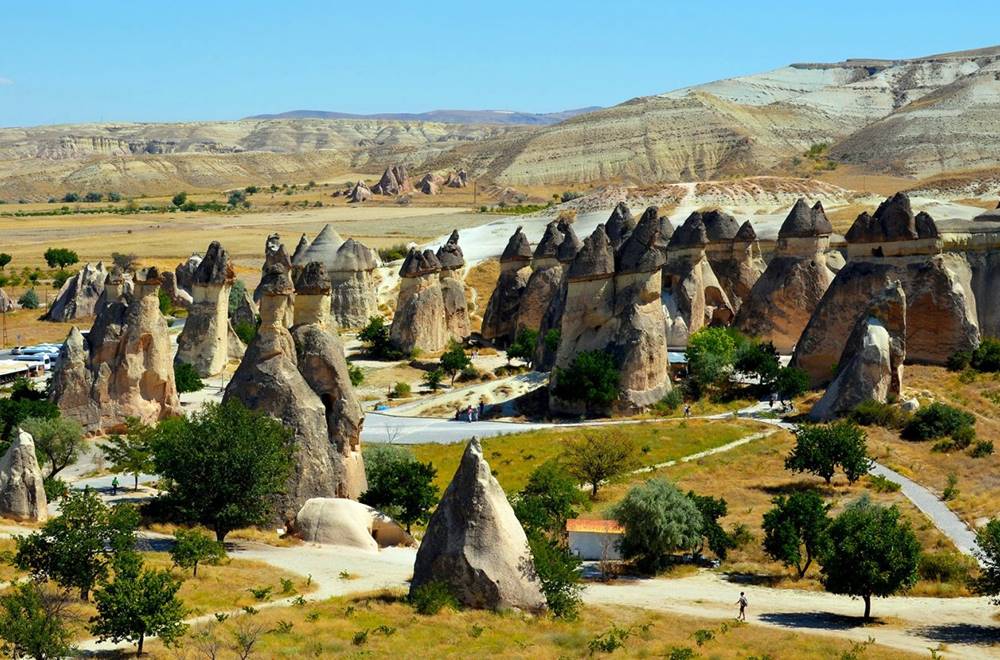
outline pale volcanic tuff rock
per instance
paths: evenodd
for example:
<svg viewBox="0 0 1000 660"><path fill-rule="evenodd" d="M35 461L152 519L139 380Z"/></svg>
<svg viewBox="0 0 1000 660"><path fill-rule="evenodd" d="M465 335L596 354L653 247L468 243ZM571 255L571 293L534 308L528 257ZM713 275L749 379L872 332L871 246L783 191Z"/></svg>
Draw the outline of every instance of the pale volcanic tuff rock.
<svg viewBox="0 0 1000 660"><path fill-rule="evenodd" d="M12 298L0 287L0 313L5 313L14 311L20 308L16 301Z"/></svg>
<svg viewBox="0 0 1000 660"><path fill-rule="evenodd" d="M667 342L672 346L685 346L690 335L707 325L714 324L728 325L734 314L732 305L707 256L709 240L703 214L694 211L674 232L667 245L667 258L662 270L662 303L665 311Z"/></svg>
<svg viewBox="0 0 1000 660"><path fill-rule="evenodd" d="M65 281L56 298L42 318L47 321L62 322L93 316L95 312L95 307L103 292L107 271L101 261L95 265L88 263L72 277Z"/></svg>
<svg viewBox="0 0 1000 660"><path fill-rule="evenodd" d="M863 212L847 232L849 261L838 273L805 328L793 357L793 364L807 371L813 384L820 385L828 381L831 367L840 357L849 333L875 292L881 291L894 281L901 281L907 307L906 341L908 362L942 364L956 351L973 349L979 342L976 299L973 293L973 276L968 262L962 254L941 252L943 243L933 220L926 214L914 215L906 195L897 194L882 204L872 217Z"/></svg>
<svg viewBox="0 0 1000 660"><path fill-rule="evenodd" d="M192 287L193 300L184 327L177 340L176 362L190 364L201 377L213 376L222 372L231 357L240 358L245 348L232 329L228 315L229 295L236 275L229 255L218 241L213 241L209 246L193 278Z"/></svg>
<svg viewBox="0 0 1000 660"><path fill-rule="evenodd" d="M415 561L411 592L430 582L441 581L446 583L457 600L467 607L498 610L515 608L530 611L543 611L546 605L525 533L500 485L492 475L478 439L473 438L467 446L457 470L429 522Z"/></svg>
<svg viewBox="0 0 1000 660"><path fill-rule="evenodd" d="M98 403L91 395L93 376L89 369L90 360L85 338L75 325L68 335L62 347L60 360L53 374L51 388L53 401L57 403L62 415L77 421L87 429L97 425L99 418Z"/></svg>
<svg viewBox="0 0 1000 660"><path fill-rule="evenodd" d="M432 173L427 173L420 180L417 185L417 189L424 194L431 195L438 194L441 186L445 184L445 179L439 175Z"/></svg>
<svg viewBox="0 0 1000 660"><path fill-rule="evenodd" d="M358 181L351 189L348 195L348 201L351 203L362 203L369 200L372 196L373 193L363 181Z"/></svg>
<svg viewBox="0 0 1000 660"><path fill-rule="evenodd" d="M382 547L414 545L413 539L402 527L388 516L360 502L342 498L314 498L307 500L295 517L294 534L305 542L348 547L375 553Z"/></svg>
<svg viewBox="0 0 1000 660"><path fill-rule="evenodd" d="M455 172L449 173L444 185L453 188L465 188L468 184L468 175L464 168Z"/></svg>
<svg viewBox="0 0 1000 660"><path fill-rule="evenodd" d="M380 180L371 190L372 193L383 195L397 195L412 190L412 185L408 177L405 166L397 164L387 167Z"/></svg>
<svg viewBox="0 0 1000 660"><path fill-rule="evenodd" d="M15 430L13 441L0 460L0 516L20 521L44 522L48 518L47 503L42 474L36 455L35 445L31 435L19 428Z"/></svg>
<svg viewBox="0 0 1000 660"><path fill-rule="evenodd" d="M891 397L899 398L902 388L903 364L906 354L906 297L901 284L897 280L874 300L857 320L840 357L836 376L820 400L814 405L809 415L813 420L825 421L850 412L860 403L872 400L884 403Z"/></svg>
<svg viewBox="0 0 1000 660"><path fill-rule="evenodd" d="M312 261L322 263L332 284L331 309L334 321L339 327L352 328L364 326L370 318L378 313L377 289L373 273L379 264L378 256L374 251L353 239L343 240L330 225L326 225L309 246L301 251L298 261L292 260L297 269Z"/></svg>
<svg viewBox="0 0 1000 660"><path fill-rule="evenodd" d="M531 263L532 272L521 295L518 308L516 333L523 329L538 331L541 327L543 318L550 301L557 294L564 271L562 263L558 259L559 249L565 237L564 233L560 230L558 222L554 221L548 224L542 238L535 249Z"/></svg>
<svg viewBox="0 0 1000 660"><path fill-rule="evenodd" d="M176 308L189 309L193 302L193 298L190 292L178 286L176 279L176 273L171 271L166 271L161 273L161 289L170 299L172 305Z"/></svg>
<svg viewBox="0 0 1000 660"><path fill-rule="evenodd" d="M176 285L190 293L194 274L200 264L202 257L198 254L193 254L184 262L177 265L174 272L175 274Z"/></svg>
<svg viewBox="0 0 1000 660"><path fill-rule="evenodd" d="M547 344L546 338L552 330L558 330L561 324L561 318L565 306L568 283L565 276L569 265L574 260L582 245L571 224L564 221L558 221L557 227L562 235L562 239L558 246L557 257L559 264L559 281L552 291L540 322L538 342L536 346L534 365L537 369L547 370L551 369L555 361L556 351Z"/></svg>
<svg viewBox="0 0 1000 660"><path fill-rule="evenodd" d="M395 313L390 329L390 338L396 347L405 352L418 349L424 352L433 352L441 350L447 346L449 338L443 294L439 277L441 266L434 252L428 249L421 252L412 247L399 270L401 280Z"/></svg>
<svg viewBox="0 0 1000 660"><path fill-rule="evenodd" d="M749 220L743 223L730 244L729 259L720 259L715 270L735 312L739 311L743 301L748 298L754 285L766 269L766 264L762 257L755 230Z"/></svg>
<svg viewBox="0 0 1000 660"><path fill-rule="evenodd" d="M739 330L752 337L772 342L778 351L784 353L791 352L834 277L834 272L828 267L826 253L832 228L819 201L811 209L804 199L798 199L779 230L776 253L742 305L734 323Z"/></svg>
<svg viewBox="0 0 1000 660"><path fill-rule="evenodd" d="M445 310L447 329L452 339L462 342L470 336L471 332L463 278L463 272L465 265L464 256L461 248L458 243L460 234L454 229L448 240L438 249L436 256L441 265L440 282Z"/></svg>
<svg viewBox="0 0 1000 660"><path fill-rule="evenodd" d="M291 257L291 260L293 267L302 266L306 263L305 255L311 245L305 234L302 234ZM323 228L325 230L329 225Z"/></svg>
<svg viewBox="0 0 1000 660"><path fill-rule="evenodd" d="M513 340L516 329L520 300L531 273L529 268L533 253L530 243L519 226L509 240L500 258L501 270L497 284L488 302L484 313L481 332L484 339L504 344Z"/></svg>

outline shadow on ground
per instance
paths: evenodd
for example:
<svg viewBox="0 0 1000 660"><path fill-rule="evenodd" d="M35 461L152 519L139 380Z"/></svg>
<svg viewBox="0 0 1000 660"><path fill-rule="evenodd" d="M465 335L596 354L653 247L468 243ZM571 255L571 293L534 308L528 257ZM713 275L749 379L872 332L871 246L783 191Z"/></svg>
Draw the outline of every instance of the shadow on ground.
<svg viewBox="0 0 1000 660"><path fill-rule="evenodd" d="M867 624L862 617L852 617L826 612L803 612L801 613L766 613L759 616L759 620L775 625L792 628L802 628L836 630L846 630L879 623L877 618Z"/></svg>
<svg viewBox="0 0 1000 660"><path fill-rule="evenodd" d="M749 573L733 572L724 572L723 577L729 582L736 584L773 587L779 583L785 577L780 575L765 575Z"/></svg>
<svg viewBox="0 0 1000 660"><path fill-rule="evenodd" d="M955 624L944 624L910 629L909 632L925 637L932 640L948 644L958 644L991 645L1000 643L1000 627L986 626L973 624L957 623Z"/></svg>

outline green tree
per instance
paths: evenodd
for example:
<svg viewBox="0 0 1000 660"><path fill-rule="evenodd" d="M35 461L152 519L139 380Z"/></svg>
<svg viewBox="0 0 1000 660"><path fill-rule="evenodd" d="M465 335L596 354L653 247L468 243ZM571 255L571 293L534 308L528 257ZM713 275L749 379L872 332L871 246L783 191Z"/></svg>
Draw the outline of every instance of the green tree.
<svg viewBox="0 0 1000 660"><path fill-rule="evenodd" d="M453 341L449 344L447 351L443 353L439 361L440 367L451 379L451 385L454 386L454 382L457 375L464 369L472 364L470 359L463 349L462 345L457 342Z"/></svg>
<svg viewBox="0 0 1000 660"><path fill-rule="evenodd" d="M175 382L178 393L186 393L199 391L204 388L204 384L200 376L194 366L188 363L174 361L174 368Z"/></svg>
<svg viewBox="0 0 1000 660"><path fill-rule="evenodd" d="M872 462L867 453L866 441L867 437L863 429L852 421L846 420L826 425L805 424L795 430L796 444L785 462L785 468L797 472L809 472L821 477L829 484L838 466L843 470L849 482L853 483L870 471Z"/></svg>
<svg viewBox="0 0 1000 660"><path fill-rule="evenodd" d="M558 349L561 338L561 330L557 328L554 328L547 331L543 340L546 351L554 354Z"/></svg>
<svg viewBox="0 0 1000 660"><path fill-rule="evenodd" d="M916 412L902 430L902 437L909 440L928 440L956 434L966 427L974 427L976 418L971 414L949 405L938 402L934 402Z"/></svg>
<svg viewBox="0 0 1000 660"><path fill-rule="evenodd" d="M444 377L444 371L440 368L436 368L424 373L422 380L432 391L437 391Z"/></svg>
<svg viewBox="0 0 1000 660"><path fill-rule="evenodd" d="M590 484L591 499L596 499L599 488L604 481L622 474L638 466L638 450L632 438L619 431L600 429L582 433L566 441L560 458L567 471L582 484Z"/></svg>
<svg viewBox="0 0 1000 660"><path fill-rule="evenodd" d="M984 338L979 345L973 352L971 358L971 366L977 370L987 372L995 372L1000 371L1000 339L992 338Z"/></svg>
<svg viewBox="0 0 1000 660"><path fill-rule="evenodd" d="M21 423L30 418L37 419L53 419L59 416L59 411L55 404L48 402L46 392L35 390L31 382L25 379L19 379L13 383L9 397L0 399L0 445L0 449L5 451L10 438L14 431Z"/></svg>
<svg viewBox="0 0 1000 660"><path fill-rule="evenodd" d="M16 538L17 548L14 561L16 566L38 578L50 579L67 588L79 589L81 599L87 600L93 587L107 576L110 563L117 554L131 551L134 546L139 517L134 507L127 505L106 506L98 495L91 491L76 491L68 494L61 503L61 515L47 521L41 529L31 534Z"/></svg>
<svg viewBox="0 0 1000 660"><path fill-rule="evenodd" d="M242 190L236 190L229 193L227 201L228 205L234 208L241 205L247 206L248 204L246 192Z"/></svg>
<svg viewBox="0 0 1000 660"><path fill-rule="evenodd" d="M373 474L371 467L366 464L366 471L368 479L368 489L362 494L360 501L388 514L405 525L406 531L410 532L412 524L427 521L432 507L438 502L438 490L433 481L438 471L429 463L421 463L414 458L404 458L400 455L379 465Z"/></svg>
<svg viewBox="0 0 1000 660"><path fill-rule="evenodd" d="M384 318L380 316L374 316L369 319L368 324L359 332L358 339L363 342L366 346L367 351L370 356L383 359L391 357L393 353L392 345L390 340L389 327L385 322Z"/></svg>
<svg viewBox="0 0 1000 660"><path fill-rule="evenodd" d="M23 421L20 427L32 436L39 464L48 467L47 479L52 479L61 471L76 462L85 446L82 427L79 423L68 418L55 417L53 418L30 418Z"/></svg>
<svg viewBox="0 0 1000 660"><path fill-rule="evenodd" d="M526 532L537 532L557 539L565 536L565 526L567 520L576 516L578 509L585 504L586 497L580 490L576 481L558 461L550 460L534 469L523 489L511 497L511 503L516 515Z"/></svg>
<svg viewBox="0 0 1000 660"><path fill-rule="evenodd" d="M182 530L175 531L175 542L169 553L174 565L187 569L192 569L192 576L197 577L199 563L217 563L226 557L224 545L218 541L197 530Z"/></svg>
<svg viewBox="0 0 1000 660"><path fill-rule="evenodd" d="M49 268L64 268L79 262L79 258L76 252L65 248L48 248L43 256Z"/></svg>
<svg viewBox="0 0 1000 660"><path fill-rule="evenodd" d="M581 560L571 552L563 540L552 538L535 531L528 534L528 542L536 573L549 610L555 617L571 621L577 617L582 600L581 596L582 590L580 574Z"/></svg>
<svg viewBox="0 0 1000 660"><path fill-rule="evenodd" d="M701 536L697 545L692 547L696 555L701 555L706 543L711 551L721 560L725 560L729 549L734 548L735 544L719 523L719 519L727 515L727 503L725 499L699 495L690 490L686 495L695 506L701 516Z"/></svg>
<svg viewBox="0 0 1000 660"><path fill-rule="evenodd" d="M556 396L571 401L583 402L588 412L595 410L605 411L618 399L619 391L620 374L611 355L604 351L585 351L576 355L568 368L564 369L556 367L554 376L556 382L554 390Z"/></svg>
<svg viewBox="0 0 1000 660"><path fill-rule="evenodd" d="M173 311L173 302L169 294L164 289L160 288L157 292L159 309L162 315L167 316L171 315Z"/></svg>
<svg viewBox="0 0 1000 660"><path fill-rule="evenodd" d="M247 293L246 284L242 279L236 279L231 287L227 303L228 310L228 314L231 318L236 312Z"/></svg>
<svg viewBox="0 0 1000 660"><path fill-rule="evenodd" d="M184 205L187 201L187 193L183 191L174 195L172 199L172 204L176 207L180 207Z"/></svg>
<svg viewBox="0 0 1000 660"><path fill-rule="evenodd" d="M114 579L100 588L95 594L97 613L91 620L91 632L101 641L111 640L116 643L124 640L137 644L137 656L142 654L146 636L156 636L165 646L170 647L185 634L187 627L182 621L187 613L177 595L182 581L166 570L145 569L140 555L128 552L116 561Z"/></svg>
<svg viewBox="0 0 1000 660"><path fill-rule="evenodd" d="M32 288L21 295L18 300L18 304L25 309L38 309L40 305L40 302L37 294L33 288Z"/></svg>
<svg viewBox="0 0 1000 660"><path fill-rule="evenodd" d="M78 193L74 192L67 192L62 199L63 202L68 203L75 203L79 201L80 197Z"/></svg>
<svg viewBox="0 0 1000 660"><path fill-rule="evenodd" d="M822 582L827 591L862 598L865 604L864 619L870 619L871 597L886 597L912 586L917 581L917 569L921 548L908 522L904 521L895 505L888 508L871 503L866 497L848 506L829 526L829 545L820 557Z"/></svg>
<svg viewBox="0 0 1000 660"><path fill-rule="evenodd" d="M994 605L1000 605L1000 519L992 519L983 527L976 532L977 551L976 556L980 564L980 574L973 584L976 591L991 598Z"/></svg>
<svg viewBox="0 0 1000 660"><path fill-rule="evenodd" d="M229 400L219 404L210 403L189 416L165 420L157 426L151 440L155 472L169 479L168 498L182 516L190 521L202 523L215 531L217 540L222 542L229 532L237 528L266 523L274 513L274 495L283 491L293 465L291 432L279 421L263 413L249 410L238 400Z"/></svg>
<svg viewBox="0 0 1000 660"><path fill-rule="evenodd" d="M530 367L533 362L538 339L538 332L529 328L521 328L517 333L514 342L508 347L507 352L508 363L513 358L521 359Z"/></svg>
<svg viewBox="0 0 1000 660"><path fill-rule="evenodd" d="M776 349L771 342L746 341L736 349L733 367L735 371L748 376L756 378L761 386L767 388L772 387L781 368Z"/></svg>
<svg viewBox="0 0 1000 660"><path fill-rule="evenodd" d="M70 599L65 591L51 588L33 580L15 584L0 597L0 652L11 658L34 658L38 660L53 660L71 656L73 635L66 624Z"/></svg>
<svg viewBox="0 0 1000 660"><path fill-rule="evenodd" d="M775 382L775 387L779 395L785 400L790 400L805 393L808 389L809 385L809 375L803 370L796 367L781 367L778 372Z"/></svg>
<svg viewBox="0 0 1000 660"><path fill-rule="evenodd" d="M690 380L699 392L712 388L721 388L729 381L737 351L737 344L734 331L719 327L705 327L693 334L690 338L685 353L687 361L687 368Z"/></svg>
<svg viewBox="0 0 1000 660"><path fill-rule="evenodd" d="M109 438L110 444L99 445L105 457L111 464L111 470L116 473L122 473L131 474L134 479L134 490L138 490L138 483L139 475L143 473L151 473L154 468L151 443L155 432L154 428L144 424L137 418L131 417L126 419L126 429L124 434L114 434Z"/></svg>
<svg viewBox="0 0 1000 660"><path fill-rule="evenodd" d="M93 191L86 193L83 201L90 203L96 203L100 202L104 199L104 195L101 193Z"/></svg>
<svg viewBox="0 0 1000 660"><path fill-rule="evenodd" d="M637 565L645 570L656 571L664 566L673 552L695 548L701 540L702 515L690 499L666 479L656 478L629 489L624 499L611 508L610 514L624 529L620 542L620 550L623 557L636 561Z"/></svg>
<svg viewBox="0 0 1000 660"><path fill-rule="evenodd" d="M361 367L349 362L348 365L348 371L350 380L353 387L358 387L364 382L364 373Z"/></svg>
<svg viewBox="0 0 1000 660"><path fill-rule="evenodd" d="M12 261L12 256L7 253L0 253L0 271L4 270L7 265Z"/></svg>
<svg viewBox="0 0 1000 660"><path fill-rule="evenodd" d="M789 497L779 496L773 499L774 508L764 514L763 523L764 536L763 546L766 554L788 566L795 566L799 579L803 577L814 559L822 554L828 544L827 528L830 522L827 516L828 507L817 492L812 490L794 492Z"/></svg>

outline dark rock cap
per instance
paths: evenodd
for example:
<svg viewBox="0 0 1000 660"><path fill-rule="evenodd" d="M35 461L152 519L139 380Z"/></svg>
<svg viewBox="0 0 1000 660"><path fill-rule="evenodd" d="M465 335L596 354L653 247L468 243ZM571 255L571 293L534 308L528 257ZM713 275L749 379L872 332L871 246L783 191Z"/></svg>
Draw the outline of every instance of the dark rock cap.
<svg viewBox="0 0 1000 660"><path fill-rule="evenodd" d="M631 273L652 272L657 270L665 263L665 254L657 245L659 240L660 222L656 210L652 209L654 213L644 213L638 224L623 244L618 253L617 258L618 263L617 272L622 273Z"/></svg>
<svg viewBox="0 0 1000 660"><path fill-rule="evenodd" d="M150 266L136 271L135 280L137 284L154 285L160 285L162 282L158 268L154 266Z"/></svg>
<svg viewBox="0 0 1000 660"><path fill-rule="evenodd" d="M518 227L515 232L510 238L507 245L500 258L500 262L517 261L529 261L532 257L532 250L529 241L522 231L522 227Z"/></svg>
<svg viewBox="0 0 1000 660"><path fill-rule="evenodd" d="M433 251L428 249L421 252L415 248L411 248L400 269L399 273L401 277L408 278L414 278L439 272L441 269L441 265Z"/></svg>
<svg viewBox="0 0 1000 660"><path fill-rule="evenodd" d="M594 231L584 242L569 268L567 276L570 280L581 280L596 279L613 275L614 271L614 252L603 224L599 224Z"/></svg>
<svg viewBox="0 0 1000 660"><path fill-rule="evenodd" d="M612 211L608 219L605 224L605 230L610 240L613 247L617 249L635 228L637 224L625 202L619 202Z"/></svg>
<svg viewBox="0 0 1000 660"><path fill-rule="evenodd" d="M261 282L258 289L262 294L273 295L289 295L295 292L290 274L292 266L283 244L279 243L274 251L269 254L264 266Z"/></svg>
<svg viewBox="0 0 1000 660"><path fill-rule="evenodd" d="M193 283L203 285L232 283L235 279L235 272L230 257L219 241L213 241L209 246L193 277Z"/></svg>
<svg viewBox="0 0 1000 660"><path fill-rule="evenodd" d="M938 238L940 235L935 220L927 213L922 211L915 216L915 221L918 237L922 239L927 238Z"/></svg>
<svg viewBox="0 0 1000 660"><path fill-rule="evenodd" d="M740 227L734 239L734 242L747 243L752 242L757 240L757 236L754 228L749 220L746 220Z"/></svg>
<svg viewBox="0 0 1000 660"><path fill-rule="evenodd" d="M784 221L778 233L778 238L812 238L831 234L833 230L831 225L820 202L817 202L811 209L804 198L799 198Z"/></svg>
<svg viewBox="0 0 1000 660"><path fill-rule="evenodd" d="M859 215L845 236L847 241L853 243L868 243L915 240L921 238L936 238L939 234L934 220L924 212L915 217L909 199L905 193L897 193L881 203L872 217L866 212Z"/></svg>
<svg viewBox="0 0 1000 660"><path fill-rule="evenodd" d="M554 259L558 258L559 247L565 237L559 229L558 221L554 221L547 224L542 238L534 250L533 258L536 259L550 258Z"/></svg>
<svg viewBox="0 0 1000 660"><path fill-rule="evenodd" d="M305 265L295 284L295 291L297 294L310 295L319 295L328 294L331 290L331 282L322 263L316 261L312 261Z"/></svg>
<svg viewBox="0 0 1000 660"><path fill-rule="evenodd" d="M346 272L369 271L373 270L378 266L375 251L350 237L337 249L332 268L333 272Z"/></svg>
<svg viewBox="0 0 1000 660"><path fill-rule="evenodd" d="M463 252L459 244L459 234L457 230L453 230L447 242L438 249L436 256L441 266L442 270L453 270L462 268L465 264Z"/></svg>
<svg viewBox="0 0 1000 660"><path fill-rule="evenodd" d="M293 265L302 265L303 257L309 246L309 242L307 239L305 234L302 234L291 258Z"/></svg>
<svg viewBox="0 0 1000 660"><path fill-rule="evenodd" d="M734 217L720 210L711 210L701 214L709 242L729 242L733 240L737 234L740 228L739 224Z"/></svg>
<svg viewBox="0 0 1000 660"><path fill-rule="evenodd" d="M668 244L668 249L679 249L692 247L705 246L708 242L708 238L702 214L696 211L691 213L681 226L675 230Z"/></svg>
<svg viewBox="0 0 1000 660"><path fill-rule="evenodd" d="M123 285L127 279L123 270L117 266L113 266L105 278L105 285Z"/></svg>
<svg viewBox="0 0 1000 660"><path fill-rule="evenodd" d="M573 261L583 244L575 232L571 224L561 219L558 223L557 228L562 235L562 239L558 247L557 259L563 263L569 263Z"/></svg>

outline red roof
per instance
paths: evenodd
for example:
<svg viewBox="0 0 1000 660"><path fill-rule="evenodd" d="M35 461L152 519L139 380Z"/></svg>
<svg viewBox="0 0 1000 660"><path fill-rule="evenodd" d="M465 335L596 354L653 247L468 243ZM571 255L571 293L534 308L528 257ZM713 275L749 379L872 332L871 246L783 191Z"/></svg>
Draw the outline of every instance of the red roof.
<svg viewBox="0 0 1000 660"><path fill-rule="evenodd" d="M617 521L600 519L569 519L566 523L566 528L567 532L580 532L599 533L622 534L624 530Z"/></svg>

